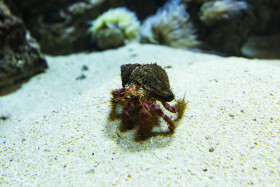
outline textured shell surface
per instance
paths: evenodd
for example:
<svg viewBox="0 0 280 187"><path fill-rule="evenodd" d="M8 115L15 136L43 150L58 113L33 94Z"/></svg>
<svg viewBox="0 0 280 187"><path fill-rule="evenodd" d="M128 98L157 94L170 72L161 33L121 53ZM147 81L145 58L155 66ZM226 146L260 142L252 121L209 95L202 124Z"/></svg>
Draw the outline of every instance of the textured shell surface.
<svg viewBox="0 0 280 187"><path fill-rule="evenodd" d="M153 64L146 64L142 65L138 64L131 64L123 65L121 68L122 81L123 85L131 83L135 83L143 87L151 96L167 101L171 101L175 98L170 88L170 86L169 79L165 70L160 66L155 63Z"/></svg>

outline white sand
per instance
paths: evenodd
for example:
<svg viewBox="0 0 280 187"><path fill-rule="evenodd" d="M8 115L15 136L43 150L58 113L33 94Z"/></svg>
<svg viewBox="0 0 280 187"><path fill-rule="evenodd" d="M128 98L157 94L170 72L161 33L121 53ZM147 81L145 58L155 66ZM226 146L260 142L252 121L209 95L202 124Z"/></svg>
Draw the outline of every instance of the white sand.
<svg viewBox="0 0 280 187"><path fill-rule="evenodd" d="M17 92L0 98L0 114L9 116L8 120L0 121L0 185L97 185L109 186L113 185L148 186L188 185L211 186L256 184L261 185L280 185L279 177L280 173L280 67L269 65L270 61L249 60L241 58L224 58L216 56L157 46L133 44L116 50L110 50L102 53L80 54L63 57L47 57L50 69L45 73L34 77ZM134 142L134 130L125 133L118 132L119 121L108 122L107 118L110 111L110 103L95 105L110 100L110 90L121 87L120 72L120 65L127 63L149 63L156 62L163 66L172 65L171 69L166 69L176 98L182 98L186 93L186 98L189 102L187 109L174 135L167 137L154 137L144 142ZM87 76L85 80L74 80L83 73ZM81 72L82 65L87 65L90 70ZM167 129L166 124L162 121L162 129ZM210 153L209 148L215 149Z"/></svg>

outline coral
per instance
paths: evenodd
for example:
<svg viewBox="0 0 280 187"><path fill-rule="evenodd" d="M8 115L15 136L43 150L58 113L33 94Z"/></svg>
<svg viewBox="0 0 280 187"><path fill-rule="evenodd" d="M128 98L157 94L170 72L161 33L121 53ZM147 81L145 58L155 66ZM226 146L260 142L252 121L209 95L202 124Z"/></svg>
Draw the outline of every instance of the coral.
<svg viewBox="0 0 280 187"><path fill-rule="evenodd" d="M241 13L243 11L241 10L246 10L248 7L247 3L245 1L227 0L217 0L213 1L210 1L203 3L200 9L200 20L207 25L211 25L213 23L217 21L229 19Z"/></svg>
<svg viewBox="0 0 280 187"><path fill-rule="evenodd" d="M166 3L163 8L157 11L156 15L149 17L144 21L140 31L141 38L141 42L146 43L150 43L166 45L178 48L189 48L196 47L201 43L197 39L196 31L190 21L190 16L186 11L186 7L183 3L182 5L180 0L174 0Z"/></svg>
<svg viewBox="0 0 280 187"><path fill-rule="evenodd" d="M101 49L115 48L124 44L127 42L132 41L137 39L140 25L139 21L137 19L135 14L127 9L122 7L120 8L111 9L104 13L91 23L92 25L89 30L91 32L92 38L97 46Z"/></svg>

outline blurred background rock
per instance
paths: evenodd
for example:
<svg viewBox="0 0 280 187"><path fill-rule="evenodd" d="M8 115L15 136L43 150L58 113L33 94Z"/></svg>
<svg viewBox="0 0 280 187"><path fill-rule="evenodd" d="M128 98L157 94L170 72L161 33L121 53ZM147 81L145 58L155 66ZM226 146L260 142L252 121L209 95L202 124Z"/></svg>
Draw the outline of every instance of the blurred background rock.
<svg viewBox="0 0 280 187"><path fill-rule="evenodd" d="M165 1L158 0L154 1L148 0L92 0L63 0L59 1L53 0L44 1L28 0L24 1L20 0L7 0L5 1L12 9L13 13L21 17L24 21L27 27L40 44L42 52L53 55L63 55L88 50L92 48L92 45L90 35L88 31L89 27L88 21L96 19L101 14L111 8L116 7L126 7L136 12L139 19L143 19L148 15L155 13L158 7L163 5Z"/></svg>
<svg viewBox="0 0 280 187"><path fill-rule="evenodd" d="M2 92L5 88L14 86L23 81L36 74L44 71L47 67L46 61L40 54L39 47L34 39L30 35L23 22L20 18L15 16L11 13L6 5L0 0L0 97L3 93Z"/></svg>
<svg viewBox="0 0 280 187"><path fill-rule="evenodd" d="M65 55L77 52L92 50L95 46L88 31L90 26L89 21L95 20L98 16L111 8L121 7L125 7L136 13L138 18L141 22L151 15L155 15L158 9L162 7L168 1L164 0L63 0L59 1L51 0L45 1L27 0L23 1L19 0L4 0L8 5L14 14L22 18L31 35L37 40L41 47L43 53L54 55ZM250 37L273 35L279 32L280 6L280 1L274 0L213 0L209 1L201 0L184 0L180 3L186 4L186 10L194 27L197 32L197 39L201 43L200 48L207 51L213 51L221 54L228 55L243 56L242 49ZM208 13L208 19L204 19Z"/></svg>
<svg viewBox="0 0 280 187"><path fill-rule="evenodd" d="M111 9L124 7L133 12L141 25L137 41L180 48L194 48L200 51L208 52L226 56L240 56L252 58L279 58L280 8L280 1L276 0L154 0L51 0L45 1L31 0L0 0L0 35L1 39L0 72L0 89L18 83L35 74L44 71L47 67L46 62L40 53L52 55L66 55L74 53L95 51L119 47L127 42L116 39L119 43L115 45L110 43L102 45L103 38L99 39L94 38L90 32L90 28L98 17ZM121 25L114 22L112 28L117 28L118 32L110 31L110 33L119 33L119 37L124 35L120 33L129 29L120 29ZM99 36L106 37L106 33L99 33ZM176 14L173 10L180 10Z"/></svg>

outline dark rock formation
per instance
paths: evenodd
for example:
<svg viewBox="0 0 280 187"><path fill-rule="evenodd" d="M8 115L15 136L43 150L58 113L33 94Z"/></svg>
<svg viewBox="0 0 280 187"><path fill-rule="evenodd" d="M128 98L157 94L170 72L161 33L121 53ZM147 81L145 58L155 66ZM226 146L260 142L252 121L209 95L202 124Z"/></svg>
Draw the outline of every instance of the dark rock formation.
<svg viewBox="0 0 280 187"><path fill-rule="evenodd" d="M204 49L230 55L242 56L242 48L251 36L262 35L271 35L280 32L280 10L279 12L280 5L280 1L276 0L222 0L228 5L229 15L224 17L217 11L217 7L213 8L212 14L218 14L209 16L212 18L211 23L203 22L200 17L202 13L201 10L204 4L215 2L214 0L209 1L203 0L184 0L188 7L188 12L190 13L192 21L198 30L199 38L202 41ZM241 7L237 12L235 3L242 3L244 8ZM229 13L232 9L233 13Z"/></svg>
<svg viewBox="0 0 280 187"><path fill-rule="evenodd" d="M110 8L123 6L128 8L137 13L138 18L142 19L150 14L155 13L157 8L163 4L165 0L103 0L59 0L61 1L53 0L44 1L32 0L6 0L10 7L13 7L14 13L20 15L28 29L38 42L43 52L54 55L63 55L92 49L94 46L91 41L88 29L90 26L87 22L95 19L101 14Z"/></svg>
<svg viewBox="0 0 280 187"><path fill-rule="evenodd" d="M21 82L34 75L43 71L47 66L45 59L41 57L37 46L35 41L31 37L27 31L21 19L11 14L9 10L2 0L0 0L0 91L2 91L6 88Z"/></svg>

